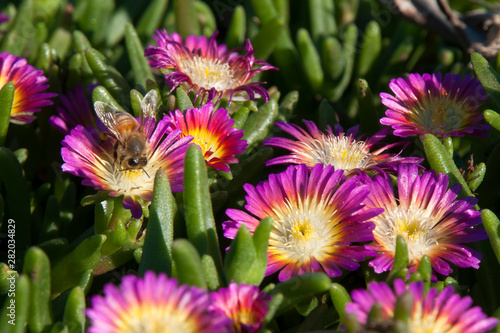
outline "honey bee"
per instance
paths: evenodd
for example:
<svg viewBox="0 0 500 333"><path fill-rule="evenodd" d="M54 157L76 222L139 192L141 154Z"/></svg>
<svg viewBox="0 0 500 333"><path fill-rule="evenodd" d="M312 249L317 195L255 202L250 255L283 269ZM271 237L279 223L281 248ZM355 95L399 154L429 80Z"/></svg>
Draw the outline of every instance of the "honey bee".
<svg viewBox="0 0 500 333"><path fill-rule="evenodd" d="M109 135L116 139L113 155L115 159L123 169L121 171L136 169L144 169L148 162L148 147L146 134L144 130L144 125L145 117L150 117L155 118L158 105L158 95L155 90L151 90L143 99L141 103L140 121L139 122L130 114L124 111L118 110L106 103L98 101L93 104L97 115L101 121L109 130Z"/></svg>

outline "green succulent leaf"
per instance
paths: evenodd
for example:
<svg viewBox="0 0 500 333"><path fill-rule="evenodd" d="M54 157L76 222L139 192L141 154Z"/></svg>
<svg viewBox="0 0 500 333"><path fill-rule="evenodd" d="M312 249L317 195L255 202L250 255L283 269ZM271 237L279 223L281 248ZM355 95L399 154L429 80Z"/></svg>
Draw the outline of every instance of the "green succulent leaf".
<svg viewBox="0 0 500 333"><path fill-rule="evenodd" d="M106 235L98 234L84 240L72 251L68 254L52 268L52 290L53 294L57 295L69 288L77 286L86 272L95 268L99 262L101 252L101 248L106 239Z"/></svg>
<svg viewBox="0 0 500 333"><path fill-rule="evenodd" d="M200 148L195 145L191 145L186 152L184 175L184 214L186 222L186 226L189 238L193 243L201 255L208 254L212 256L220 273L222 270L222 262L213 212L208 182L208 177L206 167L206 163Z"/></svg>
<svg viewBox="0 0 500 333"><path fill-rule="evenodd" d="M139 267L139 273L143 274L148 270L152 270L156 272L163 272L170 276L172 271L172 264L171 249L174 237L174 217L178 213L176 201L172 194L167 174L160 168L155 177L153 195L148 223L141 261Z"/></svg>
<svg viewBox="0 0 500 333"><path fill-rule="evenodd" d="M254 148L257 144L261 143L267 136L273 127L274 123L277 120L279 112L278 104L272 100L266 104L259 108L258 112L252 113L247 119L243 127L244 133L243 139L247 141L248 146L247 151L249 151Z"/></svg>
<svg viewBox="0 0 500 333"><path fill-rule="evenodd" d="M278 294L282 294L284 298L277 313L278 316L290 309L300 302L310 298L315 295L327 292L330 288L331 282L330 278L326 274L318 273L310 273L291 277L291 278L276 285L269 293L273 297Z"/></svg>
<svg viewBox="0 0 500 333"><path fill-rule="evenodd" d="M8 82L0 89L0 146L4 145L8 130L10 118L14 100L15 86L13 82Z"/></svg>
<svg viewBox="0 0 500 333"><path fill-rule="evenodd" d="M500 74L495 71L495 70L481 54L477 53L472 53L471 58L472 65L475 72L479 80L486 91L499 108L500 106Z"/></svg>
<svg viewBox="0 0 500 333"><path fill-rule="evenodd" d="M352 301L350 296L346 289L341 285L337 283L332 283L329 290L330 296L332 300L334 306L340 318L340 323L343 323L345 320L345 314L344 312L346 304Z"/></svg>
<svg viewBox="0 0 500 333"><path fill-rule="evenodd" d="M239 4L234 10L228 30L226 36L226 44L230 50L231 49L243 45L245 39L246 31L246 19L244 7Z"/></svg>
<svg viewBox="0 0 500 333"><path fill-rule="evenodd" d="M43 332L53 324L51 301L51 274L49 258L40 248L32 247L27 250L24 260L23 275L29 276L29 309L27 322L30 332Z"/></svg>
<svg viewBox="0 0 500 333"><path fill-rule="evenodd" d="M26 248L30 242L30 232L31 228L30 217L30 205L28 200L29 196L28 191L28 185L21 166L15 155L8 149L4 147L0 147L0 175L6 195L5 202L8 209L6 216L9 222L13 224L15 229L15 234L16 248L20 250Z"/></svg>
<svg viewBox="0 0 500 333"><path fill-rule="evenodd" d="M452 184L459 183L463 186L461 192L462 196L474 196L454 162L449 153L441 142L436 137L431 134L425 134L423 142L427 159L432 168L438 172L448 175Z"/></svg>
<svg viewBox="0 0 500 333"><path fill-rule="evenodd" d="M198 252L192 243L184 239L178 239L174 241L172 248L172 254L176 269L176 276L180 284L187 284L201 288L207 289L207 284L205 279L202 261Z"/></svg>
<svg viewBox="0 0 500 333"><path fill-rule="evenodd" d="M30 308L30 302L33 297L30 292L31 282L27 275L22 274L15 281L15 292L7 295L8 296L0 314L0 331L4 333L21 333L25 332L25 327L28 319ZM42 307L41 310L45 311L47 307ZM42 313L42 317L47 313ZM37 302L38 298L33 300ZM36 286L35 290L39 290ZM38 319L42 320L44 319L40 318Z"/></svg>

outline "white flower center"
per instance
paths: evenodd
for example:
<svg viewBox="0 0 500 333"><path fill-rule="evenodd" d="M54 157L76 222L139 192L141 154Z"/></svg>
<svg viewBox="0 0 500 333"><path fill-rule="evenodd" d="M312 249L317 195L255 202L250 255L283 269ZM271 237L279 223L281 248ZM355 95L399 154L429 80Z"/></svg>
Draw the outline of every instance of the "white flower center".
<svg viewBox="0 0 500 333"><path fill-rule="evenodd" d="M124 169L119 163L115 161L114 157L107 153L103 153L99 158L95 166L97 173L103 181L106 186L114 192L121 194L125 194L135 196L141 196L141 194L151 193L153 189L155 173L162 166L156 155L148 156L148 163L144 168L130 169Z"/></svg>
<svg viewBox="0 0 500 333"><path fill-rule="evenodd" d="M438 306L432 309L432 311L428 313L423 313L422 304L421 303L414 305L415 307L409 323L409 333L444 333L449 332L452 327L450 324L446 314L441 312L442 308Z"/></svg>
<svg viewBox="0 0 500 333"><path fill-rule="evenodd" d="M239 81L234 78L234 73L228 63L223 63L218 59L208 59L203 57L195 56L193 58L184 60L181 64L181 71L187 74L194 84L201 88L208 90L213 88L218 91L221 91L233 89L239 86Z"/></svg>
<svg viewBox="0 0 500 333"><path fill-rule="evenodd" d="M374 232L375 239L378 243L386 248L390 252L395 252L396 238L399 234L404 238L407 244L408 248L410 264L414 263L419 261L423 255L427 254L432 247L438 244L437 236L433 229L437 221L431 216L427 210L417 209L412 209L404 210L400 207L396 206L373 218L376 225Z"/></svg>
<svg viewBox="0 0 500 333"><path fill-rule="evenodd" d="M331 218L332 211L323 204L319 203L315 205L301 204L291 204L288 200L282 209L275 209L276 216L274 226L271 232L270 239L270 251L287 258L289 262L309 263L311 257L319 261L327 255L327 251L332 245L333 240L332 229L335 223Z"/></svg>
<svg viewBox="0 0 500 333"><path fill-rule="evenodd" d="M420 123L423 127L436 133L440 133L445 134L463 127L469 117L470 109L466 104L466 100L458 101L451 99L446 95L428 98L430 99L423 98L419 107L414 111L417 116L416 123Z"/></svg>
<svg viewBox="0 0 500 333"><path fill-rule="evenodd" d="M375 164L373 161L364 141L359 141L353 140L348 137L324 136L322 140L316 140L303 143L306 149L304 149L304 153L310 162L308 166L313 166L320 163L326 165L333 165L337 169L342 169L348 171L355 169L361 169L366 168Z"/></svg>

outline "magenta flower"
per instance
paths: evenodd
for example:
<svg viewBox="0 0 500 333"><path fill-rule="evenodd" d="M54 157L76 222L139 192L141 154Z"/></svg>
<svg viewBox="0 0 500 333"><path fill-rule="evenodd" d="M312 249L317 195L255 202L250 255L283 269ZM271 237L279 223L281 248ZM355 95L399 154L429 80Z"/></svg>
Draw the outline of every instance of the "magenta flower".
<svg viewBox="0 0 500 333"><path fill-rule="evenodd" d="M177 279L170 279L164 274L154 275L156 274L148 270L143 278L131 275L123 277L120 288L108 283L104 287L104 296L95 295L92 299L92 306L86 310L86 314L90 318L91 324L87 332L92 333L147 332L215 333L232 332L229 328L230 322L226 317L215 315L207 310L210 303L209 293L204 290L189 285L178 285Z"/></svg>
<svg viewBox="0 0 500 333"><path fill-rule="evenodd" d="M38 70L32 66L27 64L27 60L10 54L3 51L0 55L0 90L7 82L13 82L15 86L14 100L11 112L10 122L17 124L30 123L35 119L34 113L40 111L42 107L54 104L48 99L57 96L55 93L43 92L49 87L47 78L43 75L43 70Z"/></svg>
<svg viewBox="0 0 500 333"><path fill-rule="evenodd" d="M0 12L0 24L5 22L9 21L9 16L7 14L3 13Z"/></svg>
<svg viewBox="0 0 500 333"><path fill-rule="evenodd" d="M271 298L266 296L265 292L261 292L257 286L247 285L239 285L233 282L226 288L222 288L215 292L211 292L211 303L209 310L232 320L232 332L237 333L255 333L262 327L263 320L267 313L267 304Z"/></svg>
<svg viewBox="0 0 500 333"><path fill-rule="evenodd" d="M50 117L48 121L50 125L61 133L65 135L69 134L71 130L78 125L82 125L84 127L91 126L95 127L97 118L93 109L89 104L89 100L86 93L91 96L93 89L98 85L94 84L89 84L86 89L81 85L74 86L74 89L59 97L61 104L56 107L57 114Z"/></svg>
<svg viewBox="0 0 500 333"><path fill-rule="evenodd" d="M229 98L229 101L237 97L244 100L253 100L258 97L262 97L267 102L270 98L267 90L260 86L263 82L249 82L252 77L260 72L276 68L263 61L255 60L251 42L247 40L244 49L245 55L237 54L238 48L228 52L226 45L218 45L216 41L217 31L208 40L203 36L199 37L192 35L187 37L184 44L180 35L173 33L169 35L166 30L156 31L157 35L152 37L159 46L149 46L145 51L145 56L150 57L149 60L152 67L170 70L165 75L166 82L173 90L182 83L190 91L196 91L196 100L200 95L202 103L217 102L222 98Z"/></svg>
<svg viewBox="0 0 500 333"><path fill-rule="evenodd" d="M387 107L386 116L379 121L383 124L390 126L394 129L394 135L405 137L415 135L421 136L430 133L438 137L473 135L485 137L487 135L485 131L490 129L489 125L478 123L484 119L478 108L488 97L478 80L468 75L463 78L459 75L447 73L443 78L441 73L435 74L410 74L408 78L402 78L392 79L389 85L394 94L381 93L382 103Z"/></svg>
<svg viewBox="0 0 500 333"><path fill-rule="evenodd" d="M276 122L275 125L282 130L296 138L297 140L275 137L264 140L263 145L275 146L289 150L291 154L274 158L266 162L266 165L285 164L304 164L311 168L317 164L332 165L337 169L343 169L348 176L359 170L363 171L394 172L399 164L410 163L419 163L424 159L415 157L401 157L399 153L409 144L402 142L391 144L376 148L380 140L386 137L390 129L381 130L365 140L361 137L355 137L359 126L353 127L345 133L340 125L335 125L335 133L328 125L326 134L320 131L314 122L303 120L306 126L307 131L294 124L290 124L283 122ZM398 154L384 152L396 146L401 146L401 150Z"/></svg>
<svg viewBox="0 0 500 333"><path fill-rule="evenodd" d="M206 163L217 170L221 170L227 172L231 171L228 165L239 161L234 155L239 155L244 152L247 146L246 140L241 140L245 132L232 127L234 124L234 120L230 118L226 110L221 108L214 112L212 103L209 103L200 108L196 108L188 109L185 115L177 109L174 113L170 111L170 116L166 116L165 119L171 122L169 126L169 131L182 130L181 138L189 135L193 137L193 142L200 147L204 156Z"/></svg>
<svg viewBox="0 0 500 333"><path fill-rule="evenodd" d="M353 243L364 242L373 240L373 223L368 221L380 213L382 209L365 209L362 203L370 191L367 186L358 184L360 178L354 177L346 180L342 170L335 171L334 167L317 164L310 172L305 165L290 166L282 173L269 175L269 181L260 184L255 187L249 184L243 186L247 193L245 209L250 213L230 208L225 212L232 220L223 223L224 236L233 240L240 225L244 224L253 234L261 219L272 216L274 225L270 234L268 253L268 264L266 275L279 271L279 280L284 281L292 276L311 272L325 272L333 278L342 275L341 267L350 270L356 270L359 266L358 261L364 260L365 256L373 256L375 252Z"/></svg>
<svg viewBox="0 0 500 333"><path fill-rule="evenodd" d="M409 255L409 272L415 271L423 255L427 255L430 259L433 270L441 275L449 275L452 271L448 262L460 267L472 267L477 268L481 258L481 254L463 245L465 243L483 240L487 237L483 228L473 228L481 223L480 212L473 208L477 202L477 198L469 197L457 198L461 188L461 184L455 184L448 190L448 176L440 173L436 175L434 171L427 171L420 175L418 168L414 165L403 165L399 167L397 192L399 196L395 197L393 186L389 177L377 175L372 179L365 179L371 190L365 202L367 208L383 208L384 212L371 220L375 223L374 236L374 243L370 247L378 252L378 256L369 262L369 266L373 267L377 274L391 269L394 261L396 238L400 234L407 243Z"/></svg>
<svg viewBox="0 0 500 333"><path fill-rule="evenodd" d="M449 286L438 292L436 288L432 288L425 294L423 281L412 282L407 286L400 278L394 281L394 291L384 282L371 282L366 290L355 290L351 293L353 302L347 304L345 310L346 316L353 316L368 330L379 331L372 325L380 325L384 327L392 327L396 324L397 318L395 318L396 304L404 294L409 293L412 297L412 305L409 320L406 326L409 332L436 332L459 333L480 333L489 331L497 325L499 319L486 316L478 306L472 307L473 302L469 296L463 297L454 293L453 287ZM370 311L377 302L381 308L381 317L371 322L368 319Z"/></svg>
<svg viewBox="0 0 500 333"><path fill-rule="evenodd" d="M147 164L141 168L123 168L114 156L116 139L110 137L102 143L97 131L92 127L85 128L79 124L62 142L63 146L61 153L64 162L62 170L83 178L82 184L93 187L97 190L110 191L109 195L113 197L124 196L123 203L125 208L131 209L133 218L140 218L142 214L142 207L136 198L141 198L147 202L151 201L154 179L157 170L161 168L167 173L173 192L182 191L184 156L192 136L180 138L181 131L179 130L168 133L169 121L164 119L159 121L156 127L154 119L148 118L144 129L147 140Z"/></svg>

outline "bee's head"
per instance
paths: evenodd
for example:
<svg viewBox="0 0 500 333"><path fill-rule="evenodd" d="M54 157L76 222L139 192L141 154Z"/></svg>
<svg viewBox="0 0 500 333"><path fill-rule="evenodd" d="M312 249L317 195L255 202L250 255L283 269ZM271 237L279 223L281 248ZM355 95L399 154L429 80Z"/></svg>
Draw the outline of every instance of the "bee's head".
<svg viewBox="0 0 500 333"><path fill-rule="evenodd" d="M126 160L126 165L127 163L128 168L132 169L141 168L145 167L147 164L147 158L145 157L137 157L139 158L134 157Z"/></svg>

